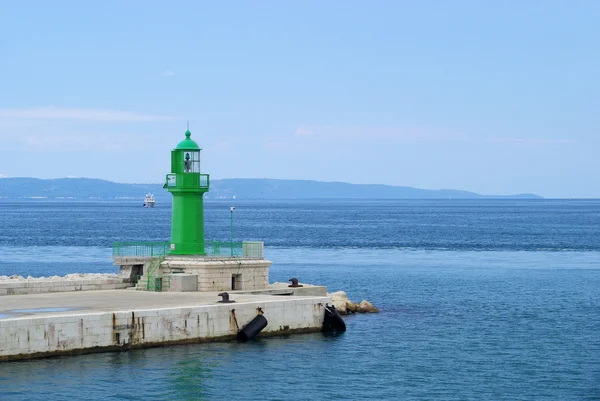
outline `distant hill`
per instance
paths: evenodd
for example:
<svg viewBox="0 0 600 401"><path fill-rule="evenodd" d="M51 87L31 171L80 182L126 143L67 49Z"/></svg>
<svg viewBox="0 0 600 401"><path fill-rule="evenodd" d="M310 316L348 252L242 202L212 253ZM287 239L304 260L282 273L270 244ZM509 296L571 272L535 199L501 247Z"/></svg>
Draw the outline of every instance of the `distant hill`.
<svg viewBox="0 0 600 401"><path fill-rule="evenodd" d="M209 199L230 199L235 195L236 199L404 199L450 199L514 198L533 199L542 197L532 194L523 194L499 196L488 196L466 191L448 189L430 190L408 187L371 184L352 184L340 182L326 182L302 180L254 179L223 179L221 180L211 180L211 191L205 196ZM80 178L42 179L30 178L0 178L0 198L66 198L87 199L91 198L106 199L124 198L139 199L149 192L154 193L157 199L170 197L169 193L159 184L126 184L97 179Z"/></svg>
<svg viewBox="0 0 600 401"><path fill-rule="evenodd" d="M13 198L31 198L36 197L59 198L76 198L80 199L89 198L143 198L147 192L157 192L162 189L162 185L156 184L122 184L98 179L78 178L45 179L27 178L2 178L0 181L0 197Z"/></svg>
<svg viewBox="0 0 600 401"><path fill-rule="evenodd" d="M430 190L399 186L393 186L377 184L353 184L341 182L327 182L303 180L250 179L223 179L212 181L215 191L214 195L230 197L236 194L236 198L269 199L341 198L361 199L464 199L487 198L491 197L471 192L451 189ZM528 194L506 196L513 198L540 198L539 196Z"/></svg>

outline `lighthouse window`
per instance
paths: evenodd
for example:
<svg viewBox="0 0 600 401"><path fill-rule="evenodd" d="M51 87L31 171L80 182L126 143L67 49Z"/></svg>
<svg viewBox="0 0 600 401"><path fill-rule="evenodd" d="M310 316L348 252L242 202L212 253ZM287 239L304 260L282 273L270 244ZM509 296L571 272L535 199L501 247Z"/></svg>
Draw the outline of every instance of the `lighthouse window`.
<svg viewBox="0 0 600 401"><path fill-rule="evenodd" d="M199 151L185 151L183 158L184 169L184 173L200 173L200 166Z"/></svg>
<svg viewBox="0 0 600 401"><path fill-rule="evenodd" d="M192 167L192 163L190 154L188 151L185 155L184 162L184 172L191 172Z"/></svg>

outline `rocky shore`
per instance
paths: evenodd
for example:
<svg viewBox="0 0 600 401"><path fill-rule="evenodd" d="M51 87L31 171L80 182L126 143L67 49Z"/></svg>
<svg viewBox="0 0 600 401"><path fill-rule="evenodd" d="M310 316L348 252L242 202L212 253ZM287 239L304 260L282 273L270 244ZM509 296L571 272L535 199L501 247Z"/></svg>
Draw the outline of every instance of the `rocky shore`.
<svg viewBox="0 0 600 401"><path fill-rule="evenodd" d="M332 298L332 302L336 309L340 315L346 315L354 313L377 313L380 311L367 300L363 300L359 303L355 303L348 299L347 294L343 291L338 291L327 294Z"/></svg>
<svg viewBox="0 0 600 401"><path fill-rule="evenodd" d="M64 276L34 277L31 276L25 277L18 275L5 276L0 276L0 282L6 283L29 282L59 281L67 280L71 281L82 280L92 280L111 279L118 278L118 275L113 273L74 273L72 274L68 274Z"/></svg>

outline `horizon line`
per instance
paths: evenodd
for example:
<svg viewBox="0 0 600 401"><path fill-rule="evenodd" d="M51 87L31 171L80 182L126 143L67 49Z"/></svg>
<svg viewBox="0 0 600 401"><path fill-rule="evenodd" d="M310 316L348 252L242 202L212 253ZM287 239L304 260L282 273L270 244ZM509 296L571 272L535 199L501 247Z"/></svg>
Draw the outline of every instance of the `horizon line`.
<svg viewBox="0 0 600 401"><path fill-rule="evenodd" d="M529 192L512 193L507 195L489 194L484 194L469 190L450 188L445 188L433 189L401 185L397 185L377 183L354 183L343 181L325 181L310 179L298 179L270 178L262 177L260 178L222 178L214 179L211 181L234 180L262 180L285 181L318 182L318 183L339 184L362 186L380 186L394 188L406 188L419 190L436 192L445 191L466 192L472 194L487 197L513 197L526 195L538 197L544 199L573 199L571 198L551 198ZM118 182L102 178L82 177L67 176L67 177L48 178L28 177L24 176L16 177L11 177L0 175L0 180L5 179L31 179L44 181L55 180L73 180L77 179L90 180L98 180L123 185L163 185L159 182ZM600 198L574 198L577 199L600 199Z"/></svg>

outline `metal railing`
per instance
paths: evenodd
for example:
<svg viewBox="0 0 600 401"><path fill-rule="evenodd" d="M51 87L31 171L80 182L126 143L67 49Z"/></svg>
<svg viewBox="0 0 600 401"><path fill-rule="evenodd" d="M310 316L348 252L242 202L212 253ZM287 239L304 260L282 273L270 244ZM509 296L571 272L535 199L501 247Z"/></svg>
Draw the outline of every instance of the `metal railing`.
<svg viewBox="0 0 600 401"><path fill-rule="evenodd" d="M148 266L147 271L147 290L162 291L162 277L156 273L160 270L160 266L165 257L164 255L156 257L152 258ZM160 288L156 288L157 282L158 281L160 282ZM155 280L158 278L159 280Z"/></svg>
<svg viewBox="0 0 600 401"><path fill-rule="evenodd" d="M208 189L210 185L210 176L207 174L200 174L182 173L176 174L172 173L166 175L165 179L165 183L162 188L172 188L193 189L195 188Z"/></svg>
<svg viewBox="0 0 600 401"><path fill-rule="evenodd" d="M207 241L205 244L205 252L207 257L224 258L233 258L264 259L264 243L261 241L244 241L240 242L222 241ZM112 253L113 258L118 257L159 258L167 256L171 250L169 242L117 242L113 244Z"/></svg>
<svg viewBox="0 0 600 401"><path fill-rule="evenodd" d="M117 242L113 243L112 252L112 257L141 257L145 258L150 257L158 257L167 255L170 250L170 242Z"/></svg>
<svg viewBox="0 0 600 401"><path fill-rule="evenodd" d="M264 243L259 241L244 241L240 242L222 241L212 241L205 244L205 250L208 256L215 257L228 257L241 258L262 259L264 256Z"/></svg>
<svg viewBox="0 0 600 401"><path fill-rule="evenodd" d="M209 188L210 184L210 179L208 174L200 174L199 177L199 183L200 187L205 188Z"/></svg>
<svg viewBox="0 0 600 401"><path fill-rule="evenodd" d="M166 276L149 278L145 278L138 274L137 279L138 288L141 287L148 291L161 292L170 289L170 276Z"/></svg>

